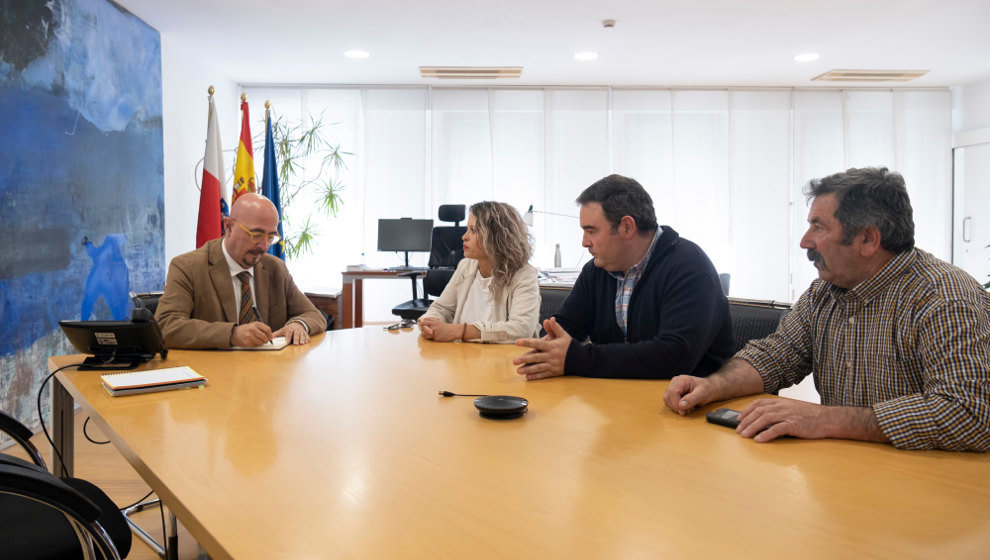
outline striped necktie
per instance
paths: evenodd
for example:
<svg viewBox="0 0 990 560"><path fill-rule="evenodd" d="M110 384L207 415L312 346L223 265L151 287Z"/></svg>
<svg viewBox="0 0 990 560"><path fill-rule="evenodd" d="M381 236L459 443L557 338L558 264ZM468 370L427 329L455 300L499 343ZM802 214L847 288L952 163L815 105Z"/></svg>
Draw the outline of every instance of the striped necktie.
<svg viewBox="0 0 990 560"><path fill-rule="evenodd" d="M253 303L250 284L251 274L246 271L242 271L235 276L241 281L241 290L239 320L237 324L241 325L249 323L259 319L256 315Z"/></svg>

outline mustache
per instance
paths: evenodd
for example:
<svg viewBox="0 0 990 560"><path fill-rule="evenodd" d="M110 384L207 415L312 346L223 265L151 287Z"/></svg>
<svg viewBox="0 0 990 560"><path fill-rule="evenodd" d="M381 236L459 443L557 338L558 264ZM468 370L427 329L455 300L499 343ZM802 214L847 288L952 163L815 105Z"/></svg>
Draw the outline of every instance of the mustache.
<svg viewBox="0 0 990 560"><path fill-rule="evenodd" d="M827 268L823 257L820 253L812 249L807 249L807 256L808 260L813 262L817 269L825 269Z"/></svg>

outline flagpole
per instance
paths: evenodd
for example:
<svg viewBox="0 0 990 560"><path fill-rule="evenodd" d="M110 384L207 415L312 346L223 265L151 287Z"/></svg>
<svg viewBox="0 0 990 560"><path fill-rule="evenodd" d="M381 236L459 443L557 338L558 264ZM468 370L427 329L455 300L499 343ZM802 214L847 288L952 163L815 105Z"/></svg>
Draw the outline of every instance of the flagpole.
<svg viewBox="0 0 990 560"><path fill-rule="evenodd" d="M209 98L210 100L214 96L215 90L214 86L210 85L208 89ZM213 105L211 102L209 105L208 103L208 121L209 123L209 118L212 117L212 113Z"/></svg>
<svg viewBox="0 0 990 560"><path fill-rule="evenodd" d="M203 162L202 179L198 186L200 191L196 232L196 248L200 247L209 241L223 236L223 226L222 222L227 210L227 203L224 194L224 185L223 160L214 101L215 89L211 84L208 88L208 106L207 135Z"/></svg>

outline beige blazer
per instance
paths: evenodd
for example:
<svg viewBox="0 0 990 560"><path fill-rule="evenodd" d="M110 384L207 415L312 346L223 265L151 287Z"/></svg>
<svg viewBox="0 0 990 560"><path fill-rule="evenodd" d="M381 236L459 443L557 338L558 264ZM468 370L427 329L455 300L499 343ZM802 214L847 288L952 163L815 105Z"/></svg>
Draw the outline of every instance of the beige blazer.
<svg viewBox="0 0 990 560"><path fill-rule="evenodd" d="M167 348L229 348L231 333L238 320L238 312L230 270L221 248L222 238L208 242L198 249L175 257L170 264L163 293L154 316L161 326ZM323 316L294 283L283 261L266 253L254 268L255 296L260 319L275 331L281 328L291 319L301 320L308 326L311 336L326 330L326 322Z"/></svg>
<svg viewBox="0 0 990 560"><path fill-rule="evenodd" d="M538 336L540 327L539 323L540 297L537 270L527 263L514 274L508 286L494 303L494 320L472 323L481 333L481 342L511 342L519 338ZM427 312L423 317L436 317L450 324L460 323L460 314L478 270L477 259L464 258L459 263L451 279L438 299L434 301Z"/></svg>

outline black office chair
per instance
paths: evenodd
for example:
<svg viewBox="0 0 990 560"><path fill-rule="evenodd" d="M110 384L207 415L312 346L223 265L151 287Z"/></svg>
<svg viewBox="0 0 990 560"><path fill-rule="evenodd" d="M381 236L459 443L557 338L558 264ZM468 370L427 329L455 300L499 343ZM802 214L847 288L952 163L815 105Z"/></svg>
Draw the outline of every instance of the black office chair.
<svg viewBox="0 0 990 560"><path fill-rule="evenodd" d="M790 304L775 301L753 300L734 298L728 298L730 315L733 328L734 352L738 352L751 340L764 338L776 331L780 321L790 308Z"/></svg>
<svg viewBox="0 0 990 560"><path fill-rule="evenodd" d="M33 463L0 452L0 558L87 558L117 559L126 557L131 548L132 537L124 516L110 498L96 486L82 479L57 477L47 471L44 460L30 440L32 433L28 428L7 414L0 412L0 431L8 435L26 451Z"/></svg>
<svg viewBox="0 0 990 560"><path fill-rule="evenodd" d="M398 316L405 321L414 321L426 313L432 303L428 296L439 296L450 280L457 265L463 257L462 237L466 231L466 226L460 226L466 215L466 205L440 205L437 216L441 222L453 222L454 226L437 226L432 229L431 250L427 270L403 273L399 275L411 278L413 299L395 306L391 313ZM418 298L417 278L423 276L424 298Z"/></svg>
<svg viewBox="0 0 990 560"><path fill-rule="evenodd" d="M164 292L158 290L157 292L129 293L135 308L145 308L149 310L153 316L155 314L159 301Z"/></svg>
<svg viewBox="0 0 990 560"><path fill-rule="evenodd" d="M545 336L546 332L543 328L543 321L553 316L567 298L570 293L570 288L566 287L547 287L541 286L539 289L541 299L539 315L540 329L540 337Z"/></svg>

